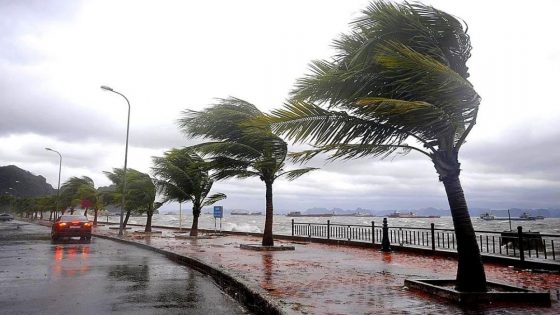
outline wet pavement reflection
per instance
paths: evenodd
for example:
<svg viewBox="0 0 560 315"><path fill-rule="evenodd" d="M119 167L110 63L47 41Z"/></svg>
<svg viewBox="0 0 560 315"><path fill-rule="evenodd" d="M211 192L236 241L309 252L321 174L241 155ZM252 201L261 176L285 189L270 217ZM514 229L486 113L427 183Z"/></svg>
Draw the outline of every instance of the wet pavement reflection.
<svg viewBox="0 0 560 315"><path fill-rule="evenodd" d="M7 314L195 314L247 314L248 312L216 286L210 278L182 265L177 264L154 252L94 237L90 244L72 240L54 243L44 237L25 239L24 235L26 231L34 235L41 235L42 231L48 236L49 230L40 226L27 226L22 231L4 232L0 233L21 233L14 238L0 237L0 314Z"/></svg>
<svg viewBox="0 0 560 315"><path fill-rule="evenodd" d="M404 286L404 278L454 278L458 262L450 258L433 257L401 252L383 253L378 250L326 245L314 243L295 243L288 241L276 240L277 245L295 245L296 251L261 252L240 249L238 244L252 244L261 241L258 237L236 235L197 239L175 239L172 233L164 230L163 235L133 239L141 243L147 243L148 238L152 246L182 254L201 260L210 265L223 268L231 274L262 288L268 296L279 301L291 311L302 314L458 314L466 313L479 314L559 314L560 310L557 294L560 287L560 273L540 273L489 263L485 264L488 279L495 281L538 290L552 292L553 304L551 308L536 307L511 304L495 304L479 308L463 308L442 299L431 297L425 294L410 290ZM111 234L107 231L101 230L97 232Z"/></svg>
<svg viewBox="0 0 560 315"><path fill-rule="evenodd" d="M90 245L73 245L69 244L65 245L59 244L50 248L53 252L52 270L53 276L74 277L72 276L82 275L88 272L90 268L89 265L89 257Z"/></svg>

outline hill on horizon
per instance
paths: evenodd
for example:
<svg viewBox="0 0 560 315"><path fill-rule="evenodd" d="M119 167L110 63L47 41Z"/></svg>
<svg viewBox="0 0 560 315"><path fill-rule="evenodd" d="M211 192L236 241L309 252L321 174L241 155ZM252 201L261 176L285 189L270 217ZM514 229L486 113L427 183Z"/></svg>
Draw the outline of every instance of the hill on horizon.
<svg viewBox="0 0 560 315"><path fill-rule="evenodd" d="M56 189L46 182L46 178L40 175L35 175L28 171L20 168L14 165L9 165L5 166L0 166L0 194L5 195L11 195L15 197L36 197L46 195L51 195L56 193Z"/></svg>

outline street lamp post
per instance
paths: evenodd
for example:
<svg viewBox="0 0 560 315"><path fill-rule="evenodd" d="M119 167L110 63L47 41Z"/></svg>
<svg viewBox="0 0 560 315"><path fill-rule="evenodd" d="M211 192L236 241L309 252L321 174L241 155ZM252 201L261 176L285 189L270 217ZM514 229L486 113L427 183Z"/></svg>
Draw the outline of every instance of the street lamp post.
<svg viewBox="0 0 560 315"><path fill-rule="evenodd" d="M55 211L54 220L56 220L57 216L57 212L59 208L59 204L60 188L61 173L62 157L61 153L57 151L50 148L45 148L47 151L51 151L57 153L59 156L59 166L58 183L57 190L56 207Z"/></svg>
<svg viewBox="0 0 560 315"><path fill-rule="evenodd" d="M12 187L8 187L8 190L10 190L13 192L11 193L7 191L4 193L11 195L10 206L12 212L15 212L14 201L15 200L17 201L18 196L17 195L19 194L17 190ZM17 184L20 181L16 181Z"/></svg>
<svg viewBox="0 0 560 315"><path fill-rule="evenodd" d="M127 166L128 144L129 134L130 112L130 103L126 96L119 92L114 90L110 87L102 85L101 89L115 93L122 96L126 100L128 107L127 129L126 136L125 157L124 161L123 180L123 187L120 217L119 234L117 235L122 236L123 234L123 220L125 204L125 198L127 186L127 181L126 176Z"/></svg>

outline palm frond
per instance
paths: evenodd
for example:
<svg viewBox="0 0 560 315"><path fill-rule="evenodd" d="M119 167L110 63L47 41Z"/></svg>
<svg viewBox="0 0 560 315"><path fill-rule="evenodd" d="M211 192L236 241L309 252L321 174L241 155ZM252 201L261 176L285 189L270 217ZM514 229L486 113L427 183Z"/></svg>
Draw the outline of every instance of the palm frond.
<svg viewBox="0 0 560 315"><path fill-rule="evenodd" d="M295 142L309 141L318 146L339 143L348 143L359 138L361 142L376 143L400 143L409 136L406 133L401 131L397 128L374 120L365 120L355 116L350 115L345 112L333 111L329 111L311 103L293 100L285 104L283 109L274 110L267 120L271 123L274 131L291 139Z"/></svg>
<svg viewBox="0 0 560 315"><path fill-rule="evenodd" d="M368 156L384 159L394 153L405 155L414 150L423 154L431 158L430 154L416 147L407 144L391 145L357 144L339 144L337 145L330 145L319 147L314 149L291 153L290 156L293 162L302 163L310 160L321 153L325 153L329 154L327 161L333 161L339 159L347 160L360 158Z"/></svg>
<svg viewBox="0 0 560 315"><path fill-rule="evenodd" d="M216 103L201 112L189 111L183 112L183 117L179 120L179 124L184 133L191 137L204 137L208 142L193 146L193 149L208 158L209 168L214 170L213 178L218 179L233 177L245 177L249 176L270 177L283 165L287 152L287 143L272 132L269 124L254 124L253 120L264 115L253 104L237 98L230 97L225 99L218 99Z"/></svg>
<svg viewBox="0 0 560 315"><path fill-rule="evenodd" d="M221 193L217 193L207 197L202 204L202 207L209 206L219 201L226 199L227 197L225 194Z"/></svg>
<svg viewBox="0 0 560 315"><path fill-rule="evenodd" d="M212 176L213 178L217 180L222 180L230 178L238 178L242 179L252 177L262 177L262 174L258 172L241 169L218 169Z"/></svg>
<svg viewBox="0 0 560 315"><path fill-rule="evenodd" d="M310 167L306 167L308 168L304 168L293 170L287 171L276 176L276 178L280 177L285 175L289 181L292 181L300 177L301 176L306 174L310 172L318 169L319 168Z"/></svg>
<svg viewBox="0 0 560 315"><path fill-rule="evenodd" d="M392 148L405 146L404 142L410 136L433 152L440 150L458 150L476 121L480 97L467 79L469 75L466 63L470 56L471 46L465 23L444 12L420 3L395 3L378 1L369 5L351 25L352 30L333 41L336 52L332 59L312 61L309 74L298 80L292 94L293 100L267 118L272 125L273 130L296 142L307 140L319 148L332 146L360 144L377 147L373 152L384 149L388 152L394 152ZM313 155L312 150L302 156Z"/></svg>

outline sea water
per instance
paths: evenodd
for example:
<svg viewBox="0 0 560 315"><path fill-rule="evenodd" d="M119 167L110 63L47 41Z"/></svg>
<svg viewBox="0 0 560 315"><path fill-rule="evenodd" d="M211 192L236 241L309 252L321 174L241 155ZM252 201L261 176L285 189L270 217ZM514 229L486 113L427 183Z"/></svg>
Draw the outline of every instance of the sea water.
<svg viewBox="0 0 560 315"><path fill-rule="evenodd" d="M292 218L296 223L315 223L326 224L328 219L332 224L357 225L364 225L371 226L373 221L375 226L382 226L383 217L366 217L344 216L322 217L289 217L285 215L273 215L273 233L278 234L290 235ZM221 221L221 230L242 232L261 233L264 229L265 215L235 215L225 214ZM453 229L452 217L448 216L443 216L439 218L387 218L389 227L428 228L434 222L435 228L446 229ZM511 221L511 228L516 231L518 226L522 226L524 232L531 231L547 234L560 234L560 218L546 218L542 220L526 221ZM179 214L155 214L152 219L152 224L157 225L190 228L192 224L192 213L184 211L181 216L181 222ZM477 217L471 217L475 231L491 231L500 232L510 230L510 223L506 220L483 220ZM220 229L220 219L214 219L213 215L202 213L199 219L199 229ZM145 224L146 216L131 216L129 220L130 224ZM119 216L108 216L109 222L119 222ZM99 217L99 222L105 221L107 217Z"/></svg>

